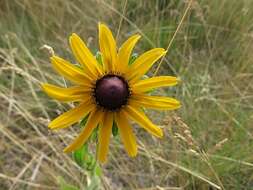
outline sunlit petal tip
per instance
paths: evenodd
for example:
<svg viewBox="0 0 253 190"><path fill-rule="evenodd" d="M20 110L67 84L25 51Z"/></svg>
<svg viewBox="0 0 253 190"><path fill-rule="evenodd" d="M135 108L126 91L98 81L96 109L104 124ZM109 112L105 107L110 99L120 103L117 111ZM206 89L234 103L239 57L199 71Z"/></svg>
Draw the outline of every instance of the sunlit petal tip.
<svg viewBox="0 0 253 190"><path fill-rule="evenodd" d="M103 29L102 28L111 30L106 26L108 25L103 24L105 23L99 22L98 26L99 24L99 28Z"/></svg>
<svg viewBox="0 0 253 190"><path fill-rule="evenodd" d="M142 37L141 36L140 34L135 34L130 37L132 37L136 40L138 40Z"/></svg>
<svg viewBox="0 0 253 190"><path fill-rule="evenodd" d="M69 43L71 44L74 37L74 33L72 33L69 37Z"/></svg>
<svg viewBox="0 0 253 190"><path fill-rule="evenodd" d="M49 123L48 128L52 130L56 130L58 128L56 126L51 123L53 122Z"/></svg>
<svg viewBox="0 0 253 190"><path fill-rule="evenodd" d="M56 55L54 55L50 57L51 62L52 60L59 61L57 60L62 60L62 58Z"/></svg>
<svg viewBox="0 0 253 190"><path fill-rule="evenodd" d="M157 136L158 138L162 138L163 136L163 132L161 128L159 128L159 130L157 132Z"/></svg>
<svg viewBox="0 0 253 190"><path fill-rule="evenodd" d="M58 64L58 61L59 63L62 59L63 61L63 59L55 55L54 55L50 57L50 60L52 64Z"/></svg>
<svg viewBox="0 0 253 190"><path fill-rule="evenodd" d="M50 60L52 64L53 65L57 64L57 60L59 60L59 57L58 57L54 55L55 56L50 57Z"/></svg>
<svg viewBox="0 0 253 190"><path fill-rule="evenodd" d="M50 61L52 62L57 59L57 56L54 55L50 57Z"/></svg>
<svg viewBox="0 0 253 190"><path fill-rule="evenodd" d="M76 33L72 33L70 36L70 38L73 37L79 37Z"/></svg>
<svg viewBox="0 0 253 190"><path fill-rule="evenodd" d="M174 108L172 109L177 109L181 107L181 102L175 99L174 98L173 106Z"/></svg>
<svg viewBox="0 0 253 190"><path fill-rule="evenodd" d="M98 159L99 163L104 164L107 162L107 157L105 158L98 157Z"/></svg>
<svg viewBox="0 0 253 190"><path fill-rule="evenodd" d="M168 51L163 48L154 48L148 51L147 52L149 52L153 54L160 54L161 56L166 54L167 52ZM145 52L145 53L146 53L146 52Z"/></svg>
<svg viewBox="0 0 253 190"><path fill-rule="evenodd" d="M128 38L129 39L125 41L131 40L130 39L132 40L132 43L136 44L136 41L137 43L142 36L139 34L135 34L131 36Z"/></svg>
<svg viewBox="0 0 253 190"><path fill-rule="evenodd" d="M100 22L99 22L98 26L100 33L103 29L108 28L106 25Z"/></svg>
<svg viewBox="0 0 253 190"><path fill-rule="evenodd" d="M69 153L73 152L73 149L68 146L64 148L63 151L65 153Z"/></svg>
<svg viewBox="0 0 253 190"><path fill-rule="evenodd" d="M181 107L182 106L181 102L178 101L178 104L175 109L177 109Z"/></svg>
<svg viewBox="0 0 253 190"><path fill-rule="evenodd" d="M69 150L69 148L67 147L65 148L64 148L63 152L65 153L69 153L73 151Z"/></svg>
<svg viewBox="0 0 253 190"><path fill-rule="evenodd" d="M137 153L137 149L136 152L129 153L127 154L131 157L136 157L138 152Z"/></svg>
<svg viewBox="0 0 253 190"><path fill-rule="evenodd" d="M50 86L50 84L46 83L41 83L40 85L43 91L48 94L48 89Z"/></svg>
<svg viewBox="0 0 253 190"><path fill-rule="evenodd" d="M156 48L161 51L158 51L158 54L160 54L160 58L166 55L168 51L163 48Z"/></svg>
<svg viewBox="0 0 253 190"><path fill-rule="evenodd" d="M99 31L100 31L102 35L103 32L106 36L111 37L111 39L115 41L115 40L113 36L112 32L108 26L102 23L99 23Z"/></svg>
<svg viewBox="0 0 253 190"><path fill-rule="evenodd" d="M40 85L43 91L47 93L48 93L48 92L50 89L51 86L53 86L47 83L41 83Z"/></svg>
<svg viewBox="0 0 253 190"><path fill-rule="evenodd" d="M46 91L46 87L47 88L49 84L47 83L41 83L40 85L43 91Z"/></svg>
<svg viewBox="0 0 253 190"><path fill-rule="evenodd" d="M140 34L135 34L135 35L139 40L142 36Z"/></svg>
<svg viewBox="0 0 253 190"><path fill-rule="evenodd" d="M134 37L135 41L138 42L142 36L138 34L135 34Z"/></svg>
<svg viewBox="0 0 253 190"><path fill-rule="evenodd" d="M82 38L78 37L80 36L75 33L72 33L69 38L69 42L70 44L73 43L73 40L78 39L82 40L80 39Z"/></svg>
<svg viewBox="0 0 253 190"><path fill-rule="evenodd" d="M60 129L62 128L57 125L56 126L54 121L55 120L51 121L48 125L48 128L51 130L55 130Z"/></svg>
<svg viewBox="0 0 253 190"><path fill-rule="evenodd" d="M151 133L149 134L151 134L158 138L162 138L163 136L163 131L159 126L155 125L154 126L154 131Z"/></svg>

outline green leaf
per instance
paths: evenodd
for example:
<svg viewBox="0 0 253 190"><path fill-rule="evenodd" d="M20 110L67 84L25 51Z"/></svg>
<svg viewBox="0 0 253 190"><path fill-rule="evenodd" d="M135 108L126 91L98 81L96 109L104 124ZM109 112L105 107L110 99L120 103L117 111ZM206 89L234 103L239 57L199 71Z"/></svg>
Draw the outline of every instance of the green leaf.
<svg viewBox="0 0 253 190"><path fill-rule="evenodd" d="M90 141L96 142L97 140L99 127L98 125L93 131L90 138L92 140Z"/></svg>
<svg viewBox="0 0 253 190"><path fill-rule="evenodd" d="M81 120L80 125L82 127L84 127L85 126L89 116L89 114L88 114Z"/></svg>
<svg viewBox="0 0 253 190"><path fill-rule="evenodd" d="M92 154L88 154L87 157L85 165L85 169L89 171L92 171L94 167L94 158Z"/></svg>
<svg viewBox="0 0 253 190"><path fill-rule="evenodd" d="M73 152L73 158L76 163L81 167L83 167L85 163L85 158L88 152L88 145L85 143L81 148Z"/></svg>
<svg viewBox="0 0 253 190"><path fill-rule="evenodd" d="M57 180L60 186L60 190L81 190L79 188L74 186L67 183L66 182L60 175Z"/></svg>
<svg viewBox="0 0 253 190"><path fill-rule="evenodd" d="M118 134L118 128L116 123L114 120L112 128L112 133L115 138Z"/></svg>
<svg viewBox="0 0 253 190"><path fill-rule="evenodd" d="M137 59L138 55L137 53L133 53L129 60L129 64L128 62L129 65L133 64L136 59Z"/></svg>
<svg viewBox="0 0 253 190"><path fill-rule="evenodd" d="M102 169L101 168L97 163L95 169L95 174L100 177L102 174Z"/></svg>
<svg viewBox="0 0 253 190"><path fill-rule="evenodd" d="M96 56L95 55L96 59L100 65L103 65L102 59L102 55L101 52L97 51Z"/></svg>

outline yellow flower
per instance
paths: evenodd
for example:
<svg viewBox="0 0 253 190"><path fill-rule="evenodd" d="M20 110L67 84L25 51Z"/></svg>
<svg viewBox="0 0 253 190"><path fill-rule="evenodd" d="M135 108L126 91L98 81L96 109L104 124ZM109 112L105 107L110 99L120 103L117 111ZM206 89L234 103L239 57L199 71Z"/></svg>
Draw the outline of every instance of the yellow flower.
<svg viewBox="0 0 253 190"><path fill-rule="evenodd" d="M79 121L87 115L89 116L85 126L81 132L69 146L64 149L64 152L71 152L81 147L87 140L93 131L98 125L99 129L98 141L99 145L97 155L100 162L106 162L113 122L116 122L121 139L128 154L133 157L137 155L137 146L136 139L129 121L131 120L135 122L154 136L158 137L162 137L163 133L161 129L150 121L141 108L149 108L159 110L172 110L180 107L180 103L176 100L172 98L156 96L149 96L146 92L159 87L172 86L177 84L178 80L176 77L168 76L161 76L144 79L141 78L157 60L167 53L163 48L155 48L141 55L130 65L129 64L131 53L135 45L140 38L140 35L134 35L124 42L120 49L117 50L115 39L108 27L103 24L99 24L99 39L100 51L102 55L102 64L100 64L77 34L72 34L69 40L71 48L76 59L82 67L78 67L63 59L57 56L52 56L51 61L54 68L57 72L75 84L75 86L67 88L58 87L50 84L42 84L43 90L51 97L64 102L79 102L78 106L64 113L52 121L48 127L51 129L60 129L65 128Z"/></svg>

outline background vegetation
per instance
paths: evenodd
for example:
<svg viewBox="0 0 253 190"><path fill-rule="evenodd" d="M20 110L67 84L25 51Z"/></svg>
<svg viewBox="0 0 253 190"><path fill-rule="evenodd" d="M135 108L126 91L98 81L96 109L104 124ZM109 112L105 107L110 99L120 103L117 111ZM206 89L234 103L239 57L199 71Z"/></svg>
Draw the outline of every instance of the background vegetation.
<svg viewBox="0 0 253 190"><path fill-rule="evenodd" d="M120 45L130 34L139 33L143 36L135 50L138 54L154 47L167 47L184 13L189 1L185 0L130 0L126 1L92 0L45 0L41 1L23 0L0 0L0 7L0 189L62 189L66 190L81 189L111 189L166 190L189 189L200 190L210 189L248 190L253 189L253 95L253 0L194 0L189 11L180 28L158 73L165 75L176 75L183 80L179 86L158 91L160 94L173 96L182 101L182 108L175 112L157 112L149 111L149 115L162 127L166 135L162 140L156 139L147 134L138 127L134 128L138 137L139 153L135 159L128 158L118 138L112 140L108 164L101 167L100 177L94 176L74 162L71 155L63 154L62 150L73 138L79 130L77 126L55 132L49 131L47 125L49 121L69 108L72 104L61 104L49 98L41 91L40 82L47 82L63 85L65 81L54 72L49 61L49 53L41 48L44 44L50 45L57 54L74 62L68 43L68 37L73 32L79 33L93 51L97 52L97 25L100 20L110 26ZM158 64L156 64L148 75L152 76ZM95 145L91 144L90 149L95 151Z"/></svg>

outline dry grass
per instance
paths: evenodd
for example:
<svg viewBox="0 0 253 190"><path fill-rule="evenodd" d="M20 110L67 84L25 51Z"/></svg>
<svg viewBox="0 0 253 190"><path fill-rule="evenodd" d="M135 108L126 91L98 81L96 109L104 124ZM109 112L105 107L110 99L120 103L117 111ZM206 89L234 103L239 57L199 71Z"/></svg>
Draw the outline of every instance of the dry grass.
<svg viewBox="0 0 253 190"><path fill-rule="evenodd" d="M253 95L252 52L253 2L249 0L211 0L194 0L192 5L174 39L173 44L169 45L189 2L181 0L134 1L134 0L123 1L95 0L55 1L1 0L0 5L0 143L0 189L59 189L59 175L68 183L87 190L87 185L94 183L100 186L92 189L136 189L140 190L217 189L251 189L253 185L253 156L252 125ZM60 104L49 98L41 91L40 82L48 82L61 85L69 85L54 72L49 62L47 51L39 49L45 44L52 46L57 54L73 61L68 45L68 36L73 32L80 34L94 52L97 50L97 24L100 21L106 22L118 37L118 45L130 35L137 32L142 34L143 38L135 50L140 53L153 47L169 47L169 52L162 63L158 74L178 75L183 81L180 86L161 90L157 93L175 96L182 101L183 106L179 111L162 113L148 111L154 121L162 126L166 135L162 140L153 138L138 127L135 129L138 137L139 154L136 159L128 158L118 138L112 140L109 161L103 168L103 174L100 180L96 179L76 164L70 156L62 153L62 149L72 140L78 131L77 126L55 132L48 131L47 126L49 121L73 105ZM153 75L157 66L148 74ZM95 149L93 144L90 149Z"/></svg>

